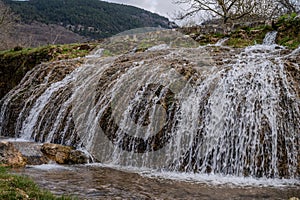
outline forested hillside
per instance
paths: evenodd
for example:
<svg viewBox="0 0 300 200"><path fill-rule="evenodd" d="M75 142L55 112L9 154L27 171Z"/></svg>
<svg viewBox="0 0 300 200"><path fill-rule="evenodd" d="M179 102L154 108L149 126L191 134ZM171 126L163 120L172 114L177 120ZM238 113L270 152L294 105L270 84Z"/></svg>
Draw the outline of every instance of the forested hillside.
<svg viewBox="0 0 300 200"><path fill-rule="evenodd" d="M29 24L35 21L50 24L56 24L61 25L72 31L81 35L95 39L104 38L129 29L144 27L157 27L170 28L175 25L166 18L150 12L131 6L105 2L97 0L41 0L19 1L4 0L5 3L9 5L16 14L20 15L22 22Z"/></svg>

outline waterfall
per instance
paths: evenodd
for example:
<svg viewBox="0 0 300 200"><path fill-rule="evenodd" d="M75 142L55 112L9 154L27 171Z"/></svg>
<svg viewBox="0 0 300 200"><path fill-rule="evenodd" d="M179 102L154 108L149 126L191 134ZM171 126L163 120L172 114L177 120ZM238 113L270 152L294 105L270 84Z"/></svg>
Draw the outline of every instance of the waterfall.
<svg viewBox="0 0 300 200"><path fill-rule="evenodd" d="M270 31L272 32L268 32L265 37L263 41L263 44L266 45L271 45L276 44L276 40L277 34L279 32L275 31Z"/></svg>
<svg viewBox="0 0 300 200"><path fill-rule="evenodd" d="M267 45L250 46L242 50L210 46L194 48L178 48L168 44L161 44L150 51L131 53L110 57L102 57L103 48L93 55L87 56L84 61L72 60L40 65L27 74L20 85L1 100L0 135L18 137L43 142L52 142L70 145L80 148L85 148L98 162L118 165L177 171L274 178L280 177L289 178L297 178L300 174L300 96L299 65L295 60L299 60L299 51L291 52L285 49Z"/></svg>

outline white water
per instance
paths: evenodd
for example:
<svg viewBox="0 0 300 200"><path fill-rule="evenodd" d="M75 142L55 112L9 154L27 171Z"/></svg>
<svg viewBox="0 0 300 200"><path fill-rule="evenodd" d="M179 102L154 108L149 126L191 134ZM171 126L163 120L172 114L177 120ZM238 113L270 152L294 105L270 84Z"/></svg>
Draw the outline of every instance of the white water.
<svg viewBox="0 0 300 200"><path fill-rule="evenodd" d="M286 59L299 55L299 50L287 55L281 56L282 49L267 45L273 43L274 35L262 45L256 45L245 49L235 56L231 56L228 64L218 65L212 61L210 54L211 48L177 49L161 47L142 54L105 58L101 58L97 53L88 57L83 65L60 81L33 89L33 95L26 99L17 121L16 135L24 139L33 139L37 141L56 142L85 148L99 162L104 164L151 169L156 170L165 169L171 173L186 172L185 176L189 177L191 172L199 173L199 179L204 174L212 174L216 177L229 176L238 177L289 178L293 180L299 178L298 162L299 164L300 106L296 80L288 73L284 64ZM13 92L3 100L0 122L2 127L6 122L9 110L7 107L19 93ZM294 67L299 70L298 63L293 63Z"/></svg>
<svg viewBox="0 0 300 200"><path fill-rule="evenodd" d="M116 169L121 171L133 173L137 173L145 177L157 179L164 179L180 181L189 182L197 184L204 184L214 186L223 186L236 188L238 187L242 188L243 187L272 187L276 188L293 187L299 187L300 185L299 180L293 179L272 179L266 178L244 177L239 177L231 175L210 174L194 173L182 173L167 171L164 170L160 171L154 170L150 168L126 167L118 165L105 164L97 163L91 163L86 166L91 166L103 168L103 167L108 168ZM50 165L49 168L47 169L51 169Z"/></svg>
<svg viewBox="0 0 300 200"><path fill-rule="evenodd" d="M224 43L230 38L222 38L224 39L220 39L215 45L216 46L224 46Z"/></svg>
<svg viewBox="0 0 300 200"><path fill-rule="evenodd" d="M263 45L272 45L276 44L275 40L276 42L277 33L279 32L275 31L270 31L272 32L268 32L265 37L263 41Z"/></svg>

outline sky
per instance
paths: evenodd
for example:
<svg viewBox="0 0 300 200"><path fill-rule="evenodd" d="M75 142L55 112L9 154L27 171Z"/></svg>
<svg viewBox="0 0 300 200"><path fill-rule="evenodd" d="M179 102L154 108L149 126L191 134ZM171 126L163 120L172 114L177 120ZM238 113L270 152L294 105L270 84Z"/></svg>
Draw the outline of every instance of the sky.
<svg viewBox="0 0 300 200"><path fill-rule="evenodd" d="M174 0L104 0L106 1L116 3L125 4L134 6L159 14L168 18L172 21L174 21L174 18L176 14L176 12L180 11L181 8L182 10L182 6L173 4L172 1Z"/></svg>

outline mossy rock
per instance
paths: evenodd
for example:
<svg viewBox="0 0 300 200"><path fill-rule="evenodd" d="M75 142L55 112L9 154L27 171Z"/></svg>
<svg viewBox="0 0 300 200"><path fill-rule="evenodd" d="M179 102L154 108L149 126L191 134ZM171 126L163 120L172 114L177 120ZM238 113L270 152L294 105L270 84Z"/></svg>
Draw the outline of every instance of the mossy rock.
<svg viewBox="0 0 300 200"><path fill-rule="evenodd" d="M0 52L0 100L6 94L21 81L25 74L39 64L43 62L66 59L69 59L86 56L91 50L95 48L96 44L70 44L68 45L52 45L36 48L31 49L31 48L24 49L20 47L17 47L11 50L7 51Z"/></svg>

